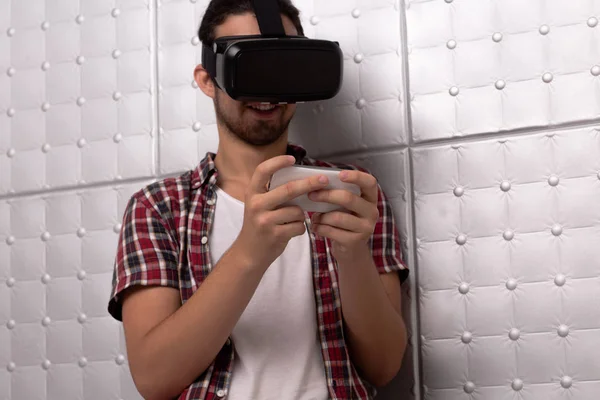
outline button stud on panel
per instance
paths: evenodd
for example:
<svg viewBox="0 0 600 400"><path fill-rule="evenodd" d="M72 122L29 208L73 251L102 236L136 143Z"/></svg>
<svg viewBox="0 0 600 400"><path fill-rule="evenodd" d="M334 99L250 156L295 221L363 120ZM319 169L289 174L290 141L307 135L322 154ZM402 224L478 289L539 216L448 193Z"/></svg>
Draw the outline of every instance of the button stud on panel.
<svg viewBox="0 0 600 400"><path fill-rule="evenodd" d="M352 11L352 16L355 18L359 18L361 15L361 11L357 8Z"/></svg>
<svg viewBox="0 0 600 400"><path fill-rule="evenodd" d="M44 370L48 370L50 368L51 364L51 362L47 359L43 361L41 366Z"/></svg>
<svg viewBox="0 0 600 400"><path fill-rule="evenodd" d="M467 344L471 342L472 340L472 333L467 331L463 333L461 337L461 341L465 344Z"/></svg>
<svg viewBox="0 0 600 400"><path fill-rule="evenodd" d="M545 83L549 83L552 82L553 78L553 75L550 73L545 73L542 78L542 79Z"/></svg>
<svg viewBox="0 0 600 400"><path fill-rule="evenodd" d="M511 230L506 230L503 234L503 238L507 241L511 241L514 237L514 232Z"/></svg>
<svg viewBox="0 0 600 400"><path fill-rule="evenodd" d="M78 317L78 319L77 317L79 323L82 324L86 322L87 321L87 317L85 313L81 313Z"/></svg>
<svg viewBox="0 0 600 400"><path fill-rule="evenodd" d="M80 56L77 57L76 62L79 65L83 65L81 64L85 63L85 57L80 55Z"/></svg>
<svg viewBox="0 0 600 400"><path fill-rule="evenodd" d="M446 4L447 2L448 4L453 2L453 0L445 0Z"/></svg>
<svg viewBox="0 0 600 400"><path fill-rule="evenodd" d="M361 53L359 53L354 56L354 62L358 64L362 62L364 58L363 54Z"/></svg>
<svg viewBox="0 0 600 400"><path fill-rule="evenodd" d="M500 187L503 192L507 192L511 189L511 185L510 182L507 181L503 181L500 186Z"/></svg>
<svg viewBox="0 0 600 400"><path fill-rule="evenodd" d="M77 274L77 278L81 281L85 279L87 274L86 273L84 270L79 270Z"/></svg>
<svg viewBox="0 0 600 400"><path fill-rule="evenodd" d="M505 88L506 84L504 80L498 80L495 84L496 89L501 90L503 90Z"/></svg>
<svg viewBox="0 0 600 400"><path fill-rule="evenodd" d="M7 71L7 75L10 77L14 76L16 72L16 69L13 67L9 67Z"/></svg>
<svg viewBox="0 0 600 400"><path fill-rule="evenodd" d="M199 122L195 122L192 127L195 132L196 132L200 131L201 127L201 123Z"/></svg>
<svg viewBox="0 0 600 400"><path fill-rule="evenodd" d="M457 244L462 246L462 245L466 244L467 240L467 239L466 235L462 234L461 234L457 236L456 241Z"/></svg>
<svg viewBox="0 0 600 400"><path fill-rule="evenodd" d="M115 224L113 228L113 232L116 233L120 233L122 225L120 224L122 223L117 223L119 224Z"/></svg>
<svg viewBox="0 0 600 400"><path fill-rule="evenodd" d="M557 286L562 287L566 283L566 279L565 275L561 274L557 274L555 277L554 282Z"/></svg>
<svg viewBox="0 0 600 400"><path fill-rule="evenodd" d="M313 26L318 24L320 21L320 19L316 16L312 16L310 20L310 22Z"/></svg>
<svg viewBox="0 0 600 400"><path fill-rule="evenodd" d="M16 322L12 319L11 319L7 321L6 325L7 329L11 330L15 328L16 324Z"/></svg>
<svg viewBox="0 0 600 400"><path fill-rule="evenodd" d="M43 284L47 284L49 283L51 279L50 275L46 273L42 276L41 280Z"/></svg>
<svg viewBox="0 0 600 400"><path fill-rule="evenodd" d="M45 327L49 326L51 323L51 318L47 316L42 319L42 325Z"/></svg>
<svg viewBox="0 0 600 400"><path fill-rule="evenodd" d="M518 340L520 337L520 332L518 329L514 328L512 328L509 332L509 338L514 341Z"/></svg>
<svg viewBox="0 0 600 400"><path fill-rule="evenodd" d="M13 27L7 29L7 34L9 37L13 37L14 36L16 32L15 28L11 28Z"/></svg>
<svg viewBox="0 0 600 400"><path fill-rule="evenodd" d="M77 105L81 107L82 106L85 104L86 100L84 97L79 97L77 100Z"/></svg>
<svg viewBox="0 0 600 400"><path fill-rule="evenodd" d="M79 148L83 148L87 143L86 139L85 138L81 138L77 141L77 145Z"/></svg>
<svg viewBox="0 0 600 400"><path fill-rule="evenodd" d="M118 59L121 55L122 54L120 50L116 49L115 49L112 54L112 56L114 59Z"/></svg>
<svg viewBox="0 0 600 400"><path fill-rule="evenodd" d="M47 143L42 146L42 151L43 153L47 153L51 150L51 146Z"/></svg>
<svg viewBox="0 0 600 400"><path fill-rule="evenodd" d="M85 17L82 15L78 15L76 18L76 22L77 24L81 24L85 21Z"/></svg>
<svg viewBox="0 0 600 400"><path fill-rule="evenodd" d="M455 86L449 89L449 92L451 96L457 96L459 93L459 88Z"/></svg>
<svg viewBox="0 0 600 400"><path fill-rule="evenodd" d="M41 24L41 28L43 31L47 31L49 29L50 25L51 24L47 21L45 21Z"/></svg>
<svg viewBox="0 0 600 400"><path fill-rule="evenodd" d="M598 24L598 19L595 17L590 17L587 22L587 25L592 28L595 28Z"/></svg>
<svg viewBox="0 0 600 400"><path fill-rule="evenodd" d="M550 31L550 30L549 26L544 24L545 25L540 26L539 31L540 34L543 35L547 35Z"/></svg>
<svg viewBox="0 0 600 400"><path fill-rule="evenodd" d="M9 277L6 281L6 283L7 287L12 288L15 284L16 282L14 278L13 277Z"/></svg>
<svg viewBox="0 0 600 400"><path fill-rule="evenodd" d="M557 224L553 226L551 231L554 236L560 236L562 234L563 230L561 226Z"/></svg>
<svg viewBox="0 0 600 400"><path fill-rule="evenodd" d="M517 378L513 380L512 385L513 390L518 391L522 390L523 386L523 382L522 380Z"/></svg>
<svg viewBox="0 0 600 400"><path fill-rule="evenodd" d="M356 102L356 107L359 109L363 109L366 105L366 100L362 98Z"/></svg>
<svg viewBox="0 0 600 400"><path fill-rule="evenodd" d="M11 246L15 241L15 237L11 235L12 236L8 236L8 238L6 240L7 245Z"/></svg>
<svg viewBox="0 0 600 400"><path fill-rule="evenodd" d="M464 193L464 188L459 186L458 186L454 189L453 194L457 197L461 197Z"/></svg>
<svg viewBox="0 0 600 400"><path fill-rule="evenodd" d="M446 45L448 49L452 50L456 48L457 44L458 43L454 40L449 40Z"/></svg>
<svg viewBox="0 0 600 400"><path fill-rule="evenodd" d="M572 378L568 376L563 376L561 379L561 386L566 389L570 388L572 385Z"/></svg>
<svg viewBox="0 0 600 400"><path fill-rule="evenodd" d="M475 389L475 385L474 383L469 381L464 384L464 391L469 394L473 393ZM445 1L449 2L448 0Z"/></svg>
<svg viewBox="0 0 600 400"><path fill-rule="evenodd" d="M119 143L122 139L122 134L118 133L113 136L113 140L115 143Z"/></svg>
<svg viewBox="0 0 600 400"><path fill-rule="evenodd" d="M13 108L9 108L7 111L7 113L8 117L12 117L16 114L16 110Z"/></svg>
<svg viewBox="0 0 600 400"><path fill-rule="evenodd" d="M47 112L50 108L50 104L48 102L44 102L46 103L43 103L41 108L43 112Z"/></svg>
<svg viewBox="0 0 600 400"><path fill-rule="evenodd" d="M600 76L600 65L596 65L592 67L590 71L593 76Z"/></svg>
<svg viewBox="0 0 600 400"><path fill-rule="evenodd" d="M506 287L507 289L512 291L516 289L518 285L517 281L515 279L511 278L509 279L508 279L506 283Z"/></svg>
<svg viewBox="0 0 600 400"><path fill-rule="evenodd" d="M46 61L42 63L41 69L44 71L48 71L50 67L50 63L47 61Z"/></svg>
<svg viewBox="0 0 600 400"><path fill-rule="evenodd" d="M120 9L118 8L116 8L112 10L111 15L115 18L117 18L121 13Z"/></svg>
<svg viewBox="0 0 600 400"><path fill-rule="evenodd" d="M125 357L121 354L119 354L115 359L116 364L121 365L123 365L125 361Z"/></svg>
<svg viewBox="0 0 600 400"><path fill-rule="evenodd" d="M558 185L559 181L559 178L557 176L553 175L548 180L549 185L554 187Z"/></svg>
<svg viewBox="0 0 600 400"><path fill-rule="evenodd" d="M45 242L47 242L51 237L50 233L46 231L47 232L44 232L41 236L41 240Z"/></svg>
<svg viewBox="0 0 600 400"><path fill-rule="evenodd" d="M501 41L502 41L503 37L502 33L498 32L497 32L493 34L492 39L493 41L497 43Z"/></svg>
<svg viewBox="0 0 600 400"><path fill-rule="evenodd" d="M569 332L569 327L563 324L562 324L558 327L557 331L558 335L563 338L568 336Z"/></svg>
<svg viewBox="0 0 600 400"><path fill-rule="evenodd" d="M200 41L198 37L197 36L193 36L191 40L191 44L194 46L198 46L200 43Z"/></svg>
<svg viewBox="0 0 600 400"><path fill-rule="evenodd" d="M121 92L118 91L113 94L113 100L115 101L119 101L122 97L122 96Z"/></svg>
<svg viewBox="0 0 600 400"><path fill-rule="evenodd" d="M78 362L78 365L83 368L84 367L87 365L87 359L85 357L81 357Z"/></svg>
<svg viewBox="0 0 600 400"><path fill-rule="evenodd" d="M466 295L469 291L469 285L466 283L464 282L459 285L459 292L464 295Z"/></svg>

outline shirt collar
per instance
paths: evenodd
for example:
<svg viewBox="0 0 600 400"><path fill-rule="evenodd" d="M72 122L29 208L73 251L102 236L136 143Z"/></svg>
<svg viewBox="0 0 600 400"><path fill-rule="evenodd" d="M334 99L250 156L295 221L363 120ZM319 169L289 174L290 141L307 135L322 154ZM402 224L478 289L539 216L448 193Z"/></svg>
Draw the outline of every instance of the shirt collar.
<svg viewBox="0 0 600 400"><path fill-rule="evenodd" d="M191 183L193 189L197 189L209 183L213 186L216 182L217 172L215 165L215 160L216 154L212 152L207 152L205 156L198 165L192 172ZM288 143L286 153L286 155L293 155L296 159L296 164L301 165L305 163L305 159L307 155L307 151L301 146L296 144Z"/></svg>

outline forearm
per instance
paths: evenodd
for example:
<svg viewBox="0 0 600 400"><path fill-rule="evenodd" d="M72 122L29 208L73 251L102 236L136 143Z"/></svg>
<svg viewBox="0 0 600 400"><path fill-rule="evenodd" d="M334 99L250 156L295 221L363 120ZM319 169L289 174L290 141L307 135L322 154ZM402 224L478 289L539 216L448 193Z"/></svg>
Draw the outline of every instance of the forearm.
<svg viewBox="0 0 600 400"><path fill-rule="evenodd" d="M400 367L406 346L406 328L402 317L396 310L388 297L368 249L363 250L346 257L338 257L339 272L339 281L346 336L352 359L366 379L377 386L382 386L395 376Z"/></svg>
<svg viewBox="0 0 600 400"><path fill-rule="evenodd" d="M230 249L223 256L206 279L188 301L169 317L148 333L143 342L143 354L147 355L143 363L149 366L144 377L158 398L171 398L176 396L194 381L213 361L225 343L254 293L263 275L263 271L250 267Z"/></svg>

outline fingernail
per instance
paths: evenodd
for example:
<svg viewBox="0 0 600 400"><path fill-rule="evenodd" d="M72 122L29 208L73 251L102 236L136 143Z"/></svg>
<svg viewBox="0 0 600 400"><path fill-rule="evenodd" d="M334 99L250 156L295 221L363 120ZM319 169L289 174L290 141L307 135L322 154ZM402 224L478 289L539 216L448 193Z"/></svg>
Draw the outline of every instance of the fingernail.
<svg viewBox="0 0 600 400"><path fill-rule="evenodd" d="M346 171L341 171L339 177L340 175L340 179L344 179L348 177L348 172Z"/></svg>
<svg viewBox="0 0 600 400"><path fill-rule="evenodd" d="M327 178L324 176L320 176L319 178L319 182L322 183L327 183Z"/></svg>

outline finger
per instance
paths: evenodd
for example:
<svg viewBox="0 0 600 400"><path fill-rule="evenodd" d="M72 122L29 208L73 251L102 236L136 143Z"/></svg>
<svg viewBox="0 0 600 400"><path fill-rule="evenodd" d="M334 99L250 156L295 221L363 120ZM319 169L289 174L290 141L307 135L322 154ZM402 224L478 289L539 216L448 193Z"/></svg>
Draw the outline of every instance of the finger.
<svg viewBox="0 0 600 400"><path fill-rule="evenodd" d="M364 198L368 201L372 203L377 203L378 199L378 194L377 179L373 176L367 173L361 171L355 170L346 170L341 172L339 176L341 181L347 183L352 183L358 185L361 189L363 199Z"/></svg>
<svg viewBox="0 0 600 400"><path fill-rule="evenodd" d="M352 232L362 232L370 229L362 220L354 215L348 213L337 211L333 211L328 213L323 214L316 223L318 225L327 225L336 228L341 229Z"/></svg>
<svg viewBox="0 0 600 400"><path fill-rule="evenodd" d="M294 222L288 224L280 225L276 227L276 233L279 237L288 239L294 237L303 235L306 231L306 225L302 222Z"/></svg>
<svg viewBox="0 0 600 400"><path fill-rule="evenodd" d="M270 212L269 217L270 221L274 224L280 225L285 224L296 222L305 222L305 216L304 212L300 207L294 206L289 207L284 207Z"/></svg>
<svg viewBox="0 0 600 400"><path fill-rule="evenodd" d="M291 181L274 189L263 195L262 201L264 201L263 205L268 209L272 209L299 196L310 193L310 192L322 189L328 185L328 180L326 176L322 175L316 175L312 177Z"/></svg>
<svg viewBox="0 0 600 400"><path fill-rule="evenodd" d="M291 166L295 163L295 158L292 156L285 156L277 156L265 161L258 165L251 179L248 189L250 193L255 194L265 193L267 191L266 187L272 175L277 171L283 168Z"/></svg>
<svg viewBox="0 0 600 400"><path fill-rule="evenodd" d="M334 204L340 206L361 216L370 218L374 217L373 208L374 210L373 204L366 199L356 195L353 193L346 190L341 190L336 189L332 190L320 190L309 194L309 198L314 201Z"/></svg>
<svg viewBox="0 0 600 400"><path fill-rule="evenodd" d="M358 235L356 233L345 230L339 229L328 225L318 224L313 226L313 230L316 234L330 239L340 243L352 243L358 240L357 237Z"/></svg>

